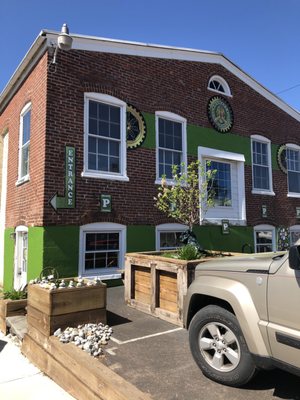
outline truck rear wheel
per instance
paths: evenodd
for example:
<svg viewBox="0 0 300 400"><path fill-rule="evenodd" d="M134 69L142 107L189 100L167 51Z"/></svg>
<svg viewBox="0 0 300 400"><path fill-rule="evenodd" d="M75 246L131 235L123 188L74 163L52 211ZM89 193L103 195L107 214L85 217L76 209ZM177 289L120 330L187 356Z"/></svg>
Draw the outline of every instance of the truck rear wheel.
<svg viewBox="0 0 300 400"><path fill-rule="evenodd" d="M256 370L255 366L236 317L229 311L221 307L213 305L208 305L195 314L191 322L189 329L189 338L190 346L193 357L205 376L215 381L226 385L238 387L246 384L254 375Z"/></svg>

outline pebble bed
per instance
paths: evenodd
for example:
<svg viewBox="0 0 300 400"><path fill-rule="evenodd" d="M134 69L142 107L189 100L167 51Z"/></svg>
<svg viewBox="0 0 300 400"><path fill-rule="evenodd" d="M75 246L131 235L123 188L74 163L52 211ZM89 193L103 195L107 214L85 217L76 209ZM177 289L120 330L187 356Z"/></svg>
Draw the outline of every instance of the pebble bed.
<svg viewBox="0 0 300 400"><path fill-rule="evenodd" d="M97 357L103 354L103 350L101 346L107 345L113 331L111 327L102 323L96 324L89 323L89 324L80 325L76 328L69 327L62 331L60 328L54 332L54 336L58 337L59 341L63 343L73 343L79 348L80 348L92 356Z"/></svg>

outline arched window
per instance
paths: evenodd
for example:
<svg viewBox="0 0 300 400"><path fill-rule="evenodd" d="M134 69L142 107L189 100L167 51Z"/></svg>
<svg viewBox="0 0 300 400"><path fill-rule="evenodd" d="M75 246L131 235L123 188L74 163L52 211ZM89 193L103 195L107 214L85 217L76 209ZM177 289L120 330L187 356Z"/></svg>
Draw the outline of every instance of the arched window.
<svg viewBox="0 0 300 400"><path fill-rule="evenodd" d="M230 88L226 81L221 77L216 75L215 75L211 77L208 84L208 89L215 92L225 95L229 96L233 96L231 94Z"/></svg>

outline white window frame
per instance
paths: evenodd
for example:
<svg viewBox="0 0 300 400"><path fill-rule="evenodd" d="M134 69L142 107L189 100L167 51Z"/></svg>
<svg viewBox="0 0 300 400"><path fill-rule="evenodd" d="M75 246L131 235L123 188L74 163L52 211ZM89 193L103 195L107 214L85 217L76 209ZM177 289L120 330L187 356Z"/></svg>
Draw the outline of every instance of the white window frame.
<svg viewBox="0 0 300 400"><path fill-rule="evenodd" d="M288 192L287 197L300 198L300 192L289 192L288 177L288 161L287 164L287 190ZM300 153L300 146L292 143L287 143L286 146L287 149L292 149L290 150L299 151Z"/></svg>
<svg viewBox="0 0 300 400"><path fill-rule="evenodd" d="M161 184L161 178L159 175L159 122L158 124L159 118L167 119L174 122L181 123L182 127L182 161L184 164L184 172L186 172L187 164L187 120L179 115L170 112L162 111L156 111L155 114L156 141L156 179L155 184ZM166 179L166 183L171 185L175 183L171 179Z"/></svg>
<svg viewBox="0 0 300 400"><path fill-rule="evenodd" d="M294 232L298 232L300 236L300 225L298 224L299 225L294 225L289 228L289 235L290 235L289 239L290 245L292 245L291 234Z"/></svg>
<svg viewBox="0 0 300 400"><path fill-rule="evenodd" d="M30 149L31 129L31 125L30 128L30 135L29 140L24 146L23 142L23 123L24 117L28 112L32 110L32 106L31 102L30 102L25 105L21 111L20 116L19 137L19 145L18 166L18 179L15 185L19 185L27 181L29 181L30 177L29 172L30 162L29 164L30 153ZM28 172L26 175L22 176L22 167L23 153L23 149L25 146L29 147L28 156ZM30 116L30 120L31 118L33 116Z"/></svg>
<svg viewBox="0 0 300 400"><path fill-rule="evenodd" d="M27 282L28 270L28 227L26 226L20 225L15 228L15 237L14 270L14 288L17 290L25 286ZM20 254L20 241L22 237L21 233L22 234L27 234L27 250L26 269L27 270L23 271L22 258L23 254ZM17 274L19 269L21 269L21 274ZM18 282L18 278L19 280L21 275L21 282ZM22 251L24 251L23 247L21 247ZM21 261L21 265L20 266L19 261Z"/></svg>
<svg viewBox="0 0 300 400"><path fill-rule="evenodd" d="M223 162L223 160L228 162L232 161L236 162L237 168L237 179L238 201L238 219L229 219L230 225L246 225L246 207L245 184L244 168L245 158L243 154L230 152L209 148L198 146L198 158L201 163L204 167L206 159ZM213 223L218 225L222 225L222 219L226 219L226 217L222 218L205 218L205 215L201 215L201 206L200 209L200 225L202 225L206 222ZM201 176L198 182L201 188Z"/></svg>
<svg viewBox="0 0 300 400"><path fill-rule="evenodd" d="M87 178L93 178L113 180L124 181L129 181L127 174L127 163L126 156L127 158L126 131L126 103L123 101L112 96L105 94L89 92L84 94L84 160L83 171L81 176ZM121 111L120 114L120 173L115 173L102 171L88 170L88 122L89 124L88 106L89 100L104 103L110 105L119 107Z"/></svg>
<svg viewBox="0 0 300 400"><path fill-rule="evenodd" d="M225 96L232 97L231 91L229 86L225 79L218 75L213 75L209 80L208 84L207 89L211 91ZM220 91L212 88L210 88L210 84L212 81L216 81L223 86L225 92Z"/></svg>
<svg viewBox="0 0 300 400"><path fill-rule="evenodd" d="M256 237L256 232L261 231L272 231L272 251L276 251L277 247L276 238L276 229L274 226L266 224L262 224L254 226L253 230L254 234L254 242L255 254L256 252L256 248L257 244Z"/></svg>
<svg viewBox="0 0 300 400"><path fill-rule="evenodd" d="M121 224L113 223L98 222L84 225L80 227L79 250L79 255L78 276L85 276L89 277L100 276L100 278L111 279L117 278L121 277L120 269L124 268L125 255L126 251L126 226ZM112 268L108 271L104 270L102 274L97 273L93 275L84 271L85 249L84 247L85 243L85 233L93 233L95 232L100 233L119 233L119 241L120 245L119 250L119 260L120 264L118 268Z"/></svg>
<svg viewBox="0 0 300 400"><path fill-rule="evenodd" d="M272 169L271 145L271 141L265 137L260 135L251 135L251 151L252 173L252 194L269 195L274 196L275 194L273 190ZM267 145L268 169L269 177L269 189L260 189L254 188L254 175L253 150L253 142L259 142L263 143Z"/></svg>
<svg viewBox="0 0 300 400"><path fill-rule="evenodd" d="M160 234L163 232L185 232L188 228L188 226L183 224L173 223L167 223L165 224L161 224L156 226L156 250L159 251L163 250L160 245Z"/></svg>

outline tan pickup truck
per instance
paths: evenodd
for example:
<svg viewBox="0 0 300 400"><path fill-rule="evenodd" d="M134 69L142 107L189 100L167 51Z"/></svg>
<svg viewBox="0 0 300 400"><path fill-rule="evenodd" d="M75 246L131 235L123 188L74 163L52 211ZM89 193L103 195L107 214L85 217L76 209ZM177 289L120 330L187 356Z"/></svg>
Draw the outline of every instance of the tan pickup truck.
<svg viewBox="0 0 300 400"><path fill-rule="evenodd" d="M190 286L185 300L184 313L185 325L189 330L190 349L196 362L206 376L220 383L232 386L242 386L250 380L258 369L267 369L278 367L300 376L300 246L294 246L287 252L253 254L240 257L231 257L203 263L196 267L195 279Z"/></svg>

